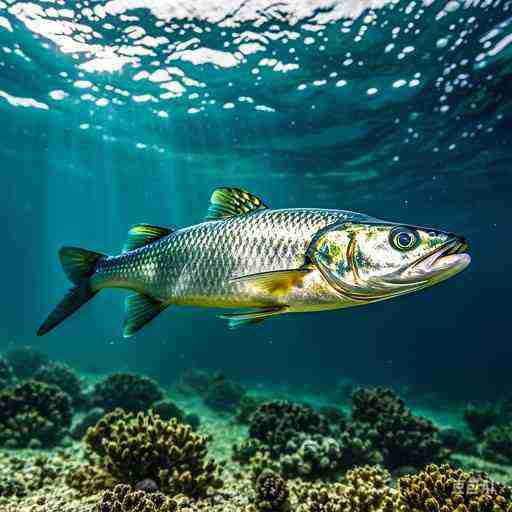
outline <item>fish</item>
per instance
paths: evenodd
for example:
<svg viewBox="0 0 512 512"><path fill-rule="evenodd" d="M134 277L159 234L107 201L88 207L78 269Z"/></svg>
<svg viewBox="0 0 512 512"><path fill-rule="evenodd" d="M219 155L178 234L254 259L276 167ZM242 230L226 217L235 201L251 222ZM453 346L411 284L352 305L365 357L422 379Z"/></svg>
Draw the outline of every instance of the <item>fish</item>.
<svg viewBox="0 0 512 512"><path fill-rule="evenodd" d="M283 314L313 312L354 307L389 299L430 287L463 271L471 262L466 238L449 232L383 220L361 213L335 209L305 208L270 209L259 197L239 188L221 187L213 191L204 221L181 229L143 224L132 225L122 252L112 256L76 247L62 247L59 254L63 269L73 286L37 330L38 335L46 334L105 288L119 288L131 291L125 300L124 336L129 338L171 305L236 309L221 315L232 329L249 324L256 324Z"/></svg>

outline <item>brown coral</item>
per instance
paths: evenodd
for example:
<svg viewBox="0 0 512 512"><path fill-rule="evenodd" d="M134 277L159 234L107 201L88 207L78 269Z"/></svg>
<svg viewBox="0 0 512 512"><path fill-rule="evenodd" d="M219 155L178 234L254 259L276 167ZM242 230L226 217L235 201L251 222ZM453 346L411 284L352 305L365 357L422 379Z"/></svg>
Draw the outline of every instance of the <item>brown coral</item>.
<svg viewBox="0 0 512 512"><path fill-rule="evenodd" d="M177 507L176 502L159 492L154 492L150 493L142 490L132 490L130 486L122 484L118 484L113 490L107 491L102 496L96 508L96 512L174 512Z"/></svg>
<svg viewBox="0 0 512 512"><path fill-rule="evenodd" d="M502 484L490 480L485 474L468 472L454 468L446 464L439 466L431 464L418 474L403 477L399 479L399 490L398 511L403 512L512 512L512 489Z"/></svg>
<svg viewBox="0 0 512 512"><path fill-rule="evenodd" d="M207 460L207 438L193 432L190 426L181 424L174 419L165 421L153 413L127 413L121 410L116 410L102 420L86 434L85 441L90 451L97 456L98 463L111 477L120 482L135 486L141 481L150 479L155 482L159 490L172 496L182 493L192 497L204 496L210 487L217 488L223 483L219 480L217 465L211 460Z"/></svg>

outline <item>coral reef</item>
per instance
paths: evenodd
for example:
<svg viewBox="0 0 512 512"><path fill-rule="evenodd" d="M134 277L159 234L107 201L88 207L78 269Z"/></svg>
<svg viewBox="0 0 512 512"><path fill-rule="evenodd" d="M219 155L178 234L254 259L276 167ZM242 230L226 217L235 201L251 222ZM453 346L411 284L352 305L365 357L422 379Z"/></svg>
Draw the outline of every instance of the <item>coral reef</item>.
<svg viewBox="0 0 512 512"><path fill-rule="evenodd" d="M392 469L402 466L408 466L421 467L428 463L441 461L447 458L447 452L443 447L439 434L439 429L429 420L412 414L410 410L406 408L404 402L389 389L379 388L357 389L352 398L353 404L351 429L370 433L371 444L381 452L385 466ZM365 434L359 434L362 439L369 439Z"/></svg>
<svg viewBox="0 0 512 512"><path fill-rule="evenodd" d="M74 405L77 406L83 405L85 400L82 390L82 381L75 371L65 364L56 362L51 362L42 366L33 374L32 379L49 384L56 385L63 391L69 395Z"/></svg>
<svg viewBox="0 0 512 512"><path fill-rule="evenodd" d="M0 356L0 389L8 386L12 384L14 380L14 374L11 366L7 359Z"/></svg>
<svg viewBox="0 0 512 512"><path fill-rule="evenodd" d="M472 404L468 404L464 411L464 420L471 431L477 438L481 437L486 429L500 421L500 412L498 407L494 404L484 404L478 405Z"/></svg>
<svg viewBox="0 0 512 512"><path fill-rule="evenodd" d="M447 465L436 466L431 464L418 474L401 477L398 483L399 496L397 502L397 510L401 512L431 512L436 511L445 512L512 512L512 489L489 479L485 474L465 472Z"/></svg>
<svg viewBox="0 0 512 512"><path fill-rule="evenodd" d="M268 469L260 474L253 483L255 494L255 503L256 509L260 512L284 512L290 509L289 496L289 492L287 482L278 474Z"/></svg>
<svg viewBox="0 0 512 512"><path fill-rule="evenodd" d="M347 472L344 479L340 483L330 484L316 484L300 487L297 492L298 502L297 512L392 512L394 508L394 491L388 486L389 480L389 473L378 466L362 466Z"/></svg>
<svg viewBox="0 0 512 512"><path fill-rule="evenodd" d="M314 478L321 476L327 477L357 465L378 463L382 461L382 454L376 447L378 433L366 424L358 423L350 424L343 430L345 423L345 416L337 409L330 408L326 411L330 416L331 422L323 415L308 406L282 401L272 401L263 404L253 413L249 427L249 439L233 447L233 459L243 463L259 464L265 459L265 455L277 462L282 474L288 477Z"/></svg>
<svg viewBox="0 0 512 512"><path fill-rule="evenodd" d="M127 411L135 412L148 410L155 402L163 399L163 393L155 381L147 377L138 375L131 373L115 373L96 384L91 392L90 399L92 405L110 411L118 408L122 408Z"/></svg>
<svg viewBox="0 0 512 512"><path fill-rule="evenodd" d="M71 423L71 401L68 395L55 386L35 381L27 381L13 388L0 391L0 445L11 448L30 447L35 448L55 445L65 434Z"/></svg>
<svg viewBox="0 0 512 512"><path fill-rule="evenodd" d="M223 484L218 476L218 468L214 462L206 459L207 451L207 438L194 433L190 426L181 424L174 419L167 421L163 420L153 412L133 414L118 409L108 414L98 422L96 426L88 430L85 439L88 449L97 457L97 466L104 470L116 481L134 486L143 480L150 479L155 482L160 491L172 496L182 493L192 497L204 496L210 487L216 488Z"/></svg>
<svg viewBox="0 0 512 512"><path fill-rule="evenodd" d="M7 351L4 356L9 362L16 377L23 379L28 379L42 366L48 362L48 356L30 346L20 346Z"/></svg>
<svg viewBox="0 0 512 512"><path fill-rule="evenodd" d="M143 490L133 490L130 486L122 484L118 484L111 490L105 491L100 500L96 508L96 512L174 512L177 508L176 502L163 494L159 492L146 492Z"/></svg>
<svg viewBox="0 0 512 512"><path fill-rule="evenodd" d="M328 435L330 431L327 420L309 406L296 404L284 401L271 401L263 404L253 414L249 428L250 437L262 441L270 450L273 455L279 455L287 451L286 446L289 441L294 441L298 433Z"/></svg>
<svg viewBox="0 0 512 512"><path fill-rule="evenodd" d="M492 426L486 429L483 435L483 440L480 448L483 456L493 461L504 464L512 464L512 423L509 424Z"/></svg>
<svg viewBox="0 0 512 512"><path fill-rule="evenodd" d="M212 377L206 390L203 394L204 403L211 408L218 411L229 412L235 411L245 393L245 389L237 383L229 379L219 372Z"/></svg>

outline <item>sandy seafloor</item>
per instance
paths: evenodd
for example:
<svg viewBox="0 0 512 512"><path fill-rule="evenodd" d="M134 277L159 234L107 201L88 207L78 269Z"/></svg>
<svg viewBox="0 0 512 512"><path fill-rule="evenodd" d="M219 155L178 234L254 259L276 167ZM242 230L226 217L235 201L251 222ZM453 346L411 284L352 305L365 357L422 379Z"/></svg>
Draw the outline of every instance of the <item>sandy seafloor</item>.
<svg viewBox="0 0 512 512"><path fill-rule="evenodd" d="M61 445L51 450L12 450L0 449L0 480L6 476L20 476L24 479L32 478L37 469L37 461L43 456L48 456L50 467L57 468L58 477L51 478L47 484L22 498L0 498L0 512L94 512L101 494L85 497L81 497L64 482L68 470L84 461L83 443L66 438ZM198 432L204 435L210 435L209 453L217 462L225 464L222 476L225 485L220 491L212 491L208 498L200 500L186 500L181 503L180 510L184 512L202 511L223 512L243 511L251 502L253 494L250 476L247 467L231 460L232 445L246 438L247 426L235 422L232 415L218 413L205 406L200 398L184 396L172 389L165 389L166 396L188 413L194 413L200 416L201 422ZM512 485L512 466L496 464L477 457L461 454L453 454L451 460L453 465L467 470L484 471L494 480ZM413 404L406 400L412 411L430 419L439 427L452 427L459 428L463 426L462 409L456 410L445 405L441 408L431 404ZM248 393L253 396L263 396L270 399L285 399L296 402L306 402L316 407L332 403L315 394L303 393L299 395L284 388L280 389L276 388L270 389L262 386ZM103 378L104 375L88 375L85 379L89 385ZM80 420L81 414L75 416L75 421ZM20 459L25 461L23 468ZM294 482L300 486L300 481Z"/></svg>

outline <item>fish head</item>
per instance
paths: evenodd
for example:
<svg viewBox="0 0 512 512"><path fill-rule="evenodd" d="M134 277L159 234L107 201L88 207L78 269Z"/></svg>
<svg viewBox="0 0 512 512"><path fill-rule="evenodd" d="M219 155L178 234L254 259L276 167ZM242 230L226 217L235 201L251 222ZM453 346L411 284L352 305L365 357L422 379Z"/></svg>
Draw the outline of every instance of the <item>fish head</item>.
<svg viewBox="0 0 512 512"><path fill-rule="evenodd" d="M324 277L340 296L355 302L367 303L394 297L431 286L448 278L464 270L469 264L471 259L467 251L468 245L463 237L439 230L382 221L342 222L327 227L314 237L308 249L308 257L319 269Z"/></svg>

